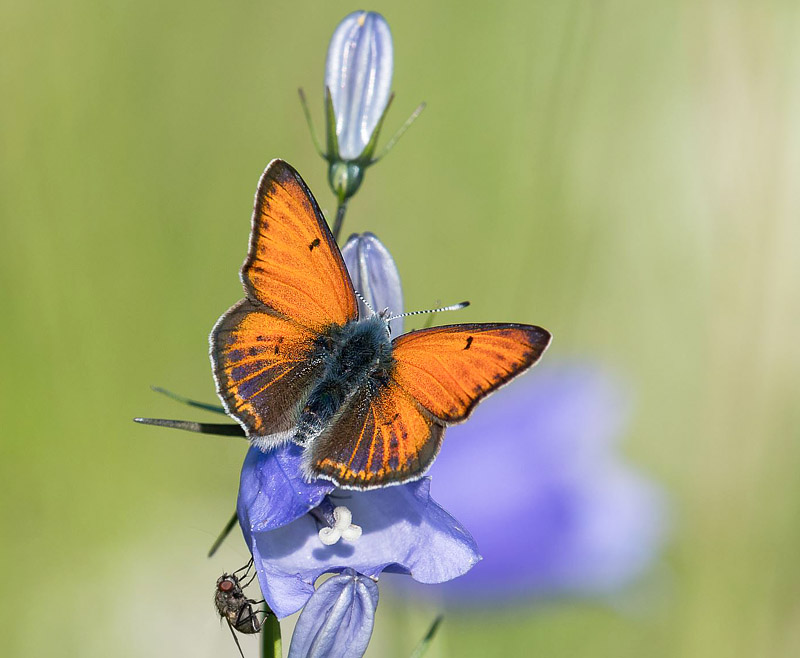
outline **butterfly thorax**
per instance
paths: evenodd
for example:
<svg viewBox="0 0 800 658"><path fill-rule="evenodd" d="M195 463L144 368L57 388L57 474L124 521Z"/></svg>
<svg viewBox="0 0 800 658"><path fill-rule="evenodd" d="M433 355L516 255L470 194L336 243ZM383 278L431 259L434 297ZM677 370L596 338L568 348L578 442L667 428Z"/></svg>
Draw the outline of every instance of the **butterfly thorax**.
<svg viewBox="0 0 800 658"><path fill-rule="evenodd" d="M392 347L385 320L378 316L373 316L367 319L350 322L344 325L332 325L317 338L313 360L323 363L323 374L314 386L300 415L294 440L302 445L320 434L329 426L331 421L349 402L355 392L365 386L375 389L388 379L393 364Z"/></svg>

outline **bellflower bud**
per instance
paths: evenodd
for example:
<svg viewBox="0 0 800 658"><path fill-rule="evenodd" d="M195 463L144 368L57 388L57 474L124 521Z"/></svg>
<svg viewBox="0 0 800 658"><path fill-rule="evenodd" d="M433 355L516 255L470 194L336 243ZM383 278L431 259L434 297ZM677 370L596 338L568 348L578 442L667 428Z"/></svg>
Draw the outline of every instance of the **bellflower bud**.
<svg viewBox="0 0 800 658"><path fill-rule="evenodd" d="M380 313L387 309L393 315L401 315L403 311L403 298L399 272L389 251L374 234L368 232L361 234L353 234L341 250L342 255L351 278L354 287L366 300L370 304L371 310L359 299L359 316L363 318L371 315L370 310ZM403 333L403 317L390 320L392 334L396 336Z"/></svg>
<svg viewBox="0 0 800 658"><path fill-rule="evenodd" d="M333 117L328 116L328 157L335 155L341 160L358 160L368 162L372 156L382 120L390 99L393 68L392 38L388 24L380 14L374 12L356 11L345 17L336 29L331 39L326 62L325 85L333 112Z"/></svg>
<svg viewBox="0 0 800 658"><path fill-rule="evenodd" d="M289 658L324 658L328 657L351 658L360 658L364 653L371 637L378 600L378 588L373 580L349 568L325 581L316 591L303 610L296 625L289 652Z"/></svg>

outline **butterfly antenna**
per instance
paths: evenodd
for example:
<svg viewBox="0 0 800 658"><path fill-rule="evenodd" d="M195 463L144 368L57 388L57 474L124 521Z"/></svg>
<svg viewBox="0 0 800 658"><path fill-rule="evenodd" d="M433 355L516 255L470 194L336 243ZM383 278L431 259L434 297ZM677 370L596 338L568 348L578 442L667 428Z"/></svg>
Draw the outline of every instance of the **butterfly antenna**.
<svg viewBox="0 0 800 658"><path fill-rule="evenodd" d="M354 291L359 300L363 302L366 307L371 311L373 315L377 314L373 307L372 306L368 301L360 292L356 291Z"/></svg>
<svg viewBox="0 0 800 658"><path fill-rule="evenodd" d="M429 313L434 313L459 310L465 308L471 304L468 300L460 303L444 307L434 309L409 312L397 315L392 315L386 318L387 322L395 319Z"/></svg>

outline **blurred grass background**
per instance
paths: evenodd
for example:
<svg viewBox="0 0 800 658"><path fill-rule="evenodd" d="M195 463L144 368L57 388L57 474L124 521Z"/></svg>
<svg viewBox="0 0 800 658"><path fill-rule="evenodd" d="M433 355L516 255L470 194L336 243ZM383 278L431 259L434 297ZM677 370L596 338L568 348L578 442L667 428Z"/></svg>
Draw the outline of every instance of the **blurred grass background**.
<svg viewBox="0 0 800 658"><path fill-rule="evenodd" d="M650 581L612 604L568 601L476 614L449 613L436 646L437 656L800 656L800 411L798 396L800 293L800 4L735 0L466 2L409 1L365 5L387 16L395 40L395 102L387 120L386 137L422 99L429 107L388 159L370 171L349 212L344 232L372 230L390 247L401 270L409 310L470 298L473 304L458 321L506 320L541 323L556 335L553 354L597 357L630 376L638 393L637 415L625 447L632 460L668 487L674 502L674 538ZM149 392L153 383L208 401L214 400L206 337L216 318L242 295L238 280L256 181L269 159L282 156L299 169L327 211L336 209L297 102L296 87L305 87L321 131L321 86L327 42L338 20L359 6L343 3L11 1L0 4L0 154L2 422L2 518L0 631L6 656L235 656L235 648L214 614L211 597L215 577L246 562L246 551L238 535L210 562L204 554L233 509L243 443L133 425L134 415L203 419L204 415ZM371 655L407 656L435 613L384 600Z"/></svg>

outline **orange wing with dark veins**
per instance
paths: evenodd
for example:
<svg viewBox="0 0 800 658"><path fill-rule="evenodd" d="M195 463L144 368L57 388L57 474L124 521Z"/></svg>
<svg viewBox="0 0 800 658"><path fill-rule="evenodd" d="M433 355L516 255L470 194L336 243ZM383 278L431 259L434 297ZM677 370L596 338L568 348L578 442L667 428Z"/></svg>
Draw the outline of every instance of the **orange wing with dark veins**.
<svg viewBox="0 0 800 658"><path fill-rule="evenodd" d="M316 202L301 177L292 167L282 160L273 160L265 170L259 182L252 221L249 251L241 272L242 279L247 295L304 326L318 332L332 323L343 324L357 317L357 302L349 276L339 250Z"/></svg>
<svg viewBox="0 0 800 658"><path fill-rule="evenodd" d="M328 478L341 487L363 490L416 479L422 475L434 459L440 448L445 427L443 423L430 415L393 381L381 385L371 384L364 387L327 432L317 439L307 448L308 460L305 465L308 476Z"/></svg>
<svg viewBox="0 0 800 658"><path fill-rule="evenodd" d="M447 423L458 422L468 417L477 402L531 366L539 359L550 342L551 336L546 330L532 325L495 323L497 324L460 324L421 330L402 335L393 341L393 355L396 361L392 376L399 386L435 417Z"/></svg>
<svg viewBox="0 0 800 658"><path fill-rule="evenodd" d="M251 439L259 439L266 448L291 438L295 428L299 411L307 397L312 383L320 374L322 365L311 360L315 337L312 331L280 316L250 300L242 300L223 315L213 329L210 338L212 364L218 392L228 412L240 422Z"/></svg>

